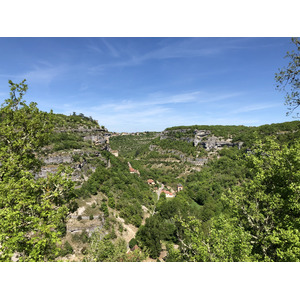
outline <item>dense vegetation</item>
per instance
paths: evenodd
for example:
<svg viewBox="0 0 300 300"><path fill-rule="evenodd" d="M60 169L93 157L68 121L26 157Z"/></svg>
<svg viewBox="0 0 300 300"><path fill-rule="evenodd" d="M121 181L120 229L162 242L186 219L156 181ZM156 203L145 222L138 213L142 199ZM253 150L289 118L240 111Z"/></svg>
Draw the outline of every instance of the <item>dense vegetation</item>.
<svg viewBox="0 0 300 300"><path fill-rule="evenodd" d="M111 167L107 168L104 162L99 164L95 171L83 185L80 189L76 190L77 197L83 197L87 198L91 195L96 195L99 191L105 196L100 208L106 217L109 215L107 207L108 206L119 211L119 215L127 222L139 227L141 225L142 217L142 210L141 205L145 205L149 207L154 204L154 200L155 198L153 194L149 189L147 183L139 178L137 174L130 174L127 162L106 153L107 157L110 161Z"/></svg>
<svg viewBox="0 0 300 300"><path fill-rule="evenodd" d="M56 261L78 253L75 245L80 245L81 261L143 261L148 258L169 261L200 261L204 262L227 261L300 261L300 121L265 125L257 127L235 126L210 126L200 125L171 127L160 133L153 132L111 137L109 147L107 139L108 131L96 121L82 114L67 116L39 111L34 102L27 105L23 98L28 88L24 80L19 85L10 81L10 97L1 106L0 115L0 261ZM276 74L277 83L285 85L292 84L286 99L292 113L299 105L299 57L293 52L287 56L292 60L287 68ZM83 214L75 215L76 233L67 233L67 224L78 207L85 209ZM51 156L48 165L50 171L44 177L39 173L47 156ZM136 233L130 241L122 238L129 225L132 232ZM204 141L209 140L227 141L207 147ZM118 158L110 153L110 148L120 151ZM199 143L194 143L194 139L200 129L206 132L197 136ZM84 226L91 223L92 232L88 232ZM292 39L296 46L299 52L299 39ZM184 190L176 191L179 182Z"/></svg>
<svg viewBox="0 0 300 300"><path fill-rule="evenodd" d="M1 107L0 114L1 118L0 129L0 210L0 261L10 261L14 255L18 261L48 261L55 260L60 253L59 242L65 231L65 224L66 218L71 208L74 197L73 184L69 177L70 172L66 169L60 167L55 174L50 174L45 178L35 178L35 173L40 170L41 162L36 155L47 142L53 128L52 123L52 113L48 114L38 110L35 103L26 104L22 97L26 93L27 87L25 80L18 85L9 80L11 91L10 96Z"/></svg>
<svg viewBox="0 0 300 300"><path fill-rule="evenodd" d="M144 133L139 133L139 135L128 135L114 136L110 138L110 144L112 149L117 150L118 150L120 155L123 157L128 158L128 159L133 158L139 155L141 151L147 151L148 144L156 137L157 137L158 133L154 132L142 132Z"/></svg>
<svg viewBox="0 0 300 300"><path fill-rule="evenodd" d="M88 129L97 128L99 127L98 122L91 117L88 117L81 113L78 116L75 111L71 116L67 116L62 114L55 114L54 116L54 120L56 128L60 129L73 129L84 128ZM100 126L103 128L104 130L104 126Z"/></svg>
<svg viewBox="0 0 300 300"><path fill-rule="evenodd" d="M72 245L79 243L84 246L81 251L85 261L142 261L148 256L156 260L164 248L167 252L166 261L298 261L300 257L299 219L300 215L299 198L299 121L253 127L235 126L196 126L172 128L165 131L162 139L154 133L113 137L111 146L120 151L118 158L84 138L81 128L89 130L100 129L93 119L78 115L66 116L42 113L32 103L28 106L22 100L22 92L28 87L23 83L19 85L11 83L12 90L20 93L19 99L13 92L1 110L1 211L1 260L9 261L17 252L19 261L49 261L75 253ZM94 167L81 175L84 179L77 189L73 189L74 184L68 177L71 171L59 167L57 172L44 178L33 178L42 165L36 154L44 152L49 149L48 153L71 151L73 162L90 164ZM67 214L77 209L73 198L79 205L96 196L99 201L86 210L92 222L96 213L105 220L104 227L90 236L86 233L76 234L60 246L59 242L66 234ZM191 143L196 129L209 130L211 134L243 142L243 146L225 147L215 152L200 169L192 163L195 158L208 158L208 153L200 144L196 147ZM132 224L138 228L135 238L130 241L129 246L138 245L140 249L127 253L127 244L121 237L124 229L117 221L118 217L123 218L126 224ZM168 188L176 189L178 182L185 188L173 198L167 198L162 193L158 201L155 191L163 184ZM144 206L148 209L149 215L143 224ZM140 174L129 172L128 161ZM150 177L156 182L152 188L146 183ZM21 136L13 143L7 142L17 135ZM56 129L51 125L55 119ZM9 123L15 126L5 126ZM118 237L115 228L119 231Z"/></svg>

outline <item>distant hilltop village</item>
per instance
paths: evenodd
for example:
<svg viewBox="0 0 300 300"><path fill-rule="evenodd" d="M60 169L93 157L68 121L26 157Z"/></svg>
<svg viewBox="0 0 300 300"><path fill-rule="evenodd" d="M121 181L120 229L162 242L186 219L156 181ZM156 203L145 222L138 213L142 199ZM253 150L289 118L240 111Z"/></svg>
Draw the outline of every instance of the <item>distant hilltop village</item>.
<svg viewBox="0 0 300 300"><path fill-rule="evenodd" d="M126 135L137 136L142 135L150 133L150 131L146 131L142 132L131 132L133 133L123 132L120 133L116 132L111 132L111 136L128 136ZM157 133L159 133L158 131Z"/></svg>

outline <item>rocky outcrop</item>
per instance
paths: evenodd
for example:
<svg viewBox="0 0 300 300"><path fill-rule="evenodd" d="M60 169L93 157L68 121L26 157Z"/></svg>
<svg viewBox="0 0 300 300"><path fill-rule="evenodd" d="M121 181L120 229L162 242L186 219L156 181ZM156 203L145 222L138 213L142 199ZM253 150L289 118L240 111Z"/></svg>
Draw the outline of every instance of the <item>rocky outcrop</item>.
<svg viewBox="0 0 300 300"><path fill-rule="evenodd" d="M191 134L191 130L189 129L180 129L176 130L164 131L161 134L160 139L164 139L183 140L187 142L191 142L196 147L199 145L203 146L204 149L208 151L213 150L217 150L221 149L225 146L232 147L237 145L240 149L243 143L241 142L233 143L231 139L225 139L221 137L217 137L213 135L212 134L210 130L199 130L197 129L193 131L194 136L190 136ZM176 133L187 133L187 136L182 136L178 138L176 137Z"/></svg>
<svg viewBox="0 0 300 300"><path fill-rule="evenodd" d="M71 154L67 153L57 153L50 155L44 158L43 159L44 163L47 164L56 164L67 163L71 163L73 160Z"/></svg>
<svg viewBox="0 0 300 300"><path fill-rule="evenodd" d="M201 145L205 148L204 149L208 151L213 150L217 150L221 149L225 146L229 147L238 146L240 150L243 143L241 142L233 143L231 139L225 139L221 137L217 137L213 135L211 135L211 131L207 130L195 130L195 136L193 142L194 146Z"/></svg>
<svg viewBox="0 0 300 300"><path fill-rule="evenodd" d="M94 144L98 145L96 144L103 144L107 143L108 138L105 137L101 135L86 135L88 136L84 136L83 139L84 141L88 141L91 140Z"/></svg>
<svg viewBox="0 0 300 300"><path fill-rule="evenodd" d="M52 174L56 173L58 169L58 165L53 166L53 165L51 166L43 166L38 174L35 174L35 177L38 178L46 178L48 173Z"/></svg>
<svg viewBox="0 0 300 300"><path fill-rule="evenodd" d="M208 136L212 133L208 130L196 130L194 131L195 135L193 141L194 146L196 146L200 143L202 142L203 138Z"/></svg>
<svg viewBox="0 0 300 300"><path fill-rule="evenodd" d="M188 162L194 165L201 166L207 163L208 162L208 158L189 158L189 157L185 160Z"/></svg>

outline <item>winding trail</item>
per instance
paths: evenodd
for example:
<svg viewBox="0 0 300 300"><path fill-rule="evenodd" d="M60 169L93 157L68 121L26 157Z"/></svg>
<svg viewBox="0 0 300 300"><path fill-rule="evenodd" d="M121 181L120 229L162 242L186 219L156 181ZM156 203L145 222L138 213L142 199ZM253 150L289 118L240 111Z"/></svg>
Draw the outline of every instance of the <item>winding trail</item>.
<svg viewBox="0 0 300 300"><path fill-rule="evenodd" d="M157 191L158 201L160 197L160 195L161 193L164 188L164 184L161 184L161 186ZM159 183L159 182L158 181L158 183Z"/></svg>
<svg viewBox="0 0 300 300"><path fill-rule="evenodd" d="M128 231L123 231L122 234L122 238L126 241L127 245L131 239L134 238L138 230L138 228L131 224L125 224L124 218L118 217L115 219L123 224L121 225Z"/></svg>

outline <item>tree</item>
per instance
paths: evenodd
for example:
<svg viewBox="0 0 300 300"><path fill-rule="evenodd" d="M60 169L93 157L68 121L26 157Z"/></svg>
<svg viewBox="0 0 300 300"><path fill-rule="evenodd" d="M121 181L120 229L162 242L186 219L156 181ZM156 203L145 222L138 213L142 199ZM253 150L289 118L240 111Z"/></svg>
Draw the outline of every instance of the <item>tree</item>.
<svg viewBox="0 0 300 300"><path fill-rule="evenodd" d="M225 209L221 215L213 217L209 222L208 234L204 231L203 222L194 218L177 218L178 238L181 251L169 259L175 260L179 257L187 261L279 261L283 262L300 261L300 141L297 140L289 146L277 144L274 138L267 137L264 143L257 141L252 153L245 156L240 163L245 164L248 171L247 176L243 182L230 188L220 199Z"/></svg>
<svg viewBox="0 0 300 300"><path fill-rule="evenodd" d="M162 249L160 239L161 241L161 221L162 221L160 217L153 216L147 219L145 225L140 226L140 227L136 235L136 239L138 243L144 250L148 251L151 258L156 258L159 256Z"/></svg>
<svg viewBox="0 0 300 300"><path fill-rule="evenodd" d="M131 262L129 261L136 262L145 260L146 255L136 250L127 255L127 245L124 239L119 238L114 242L111 241L109 235L105 234L104 230L99 230L92 233L90 246L88 250L84 260L90 262Z"/></svg>
<svg viewBox="0 0 300 300"><path fill-rule="evenodd" d="M180 252L172 250L168 256L167 261L180 259L184 261L213 262L251 261L251 251L252 247L250 243L251 235L238 225L236 218L228 218L221 214L220 216L213 219L208 234L205 234L202 228L202 222L194 217L188 217L186 221L181 218L177 218Z"/></svg>
<svg viewBox="0 0 300 300"><path fill-rule="evenodd" d="M33 102L27 105L23 98L28 88L24 79L19 85L9 81L11 91L10 96L1 106L0 113L0 194L0 261L10 261L13 255L17 255L19 261L53 261L59 253L59 247L60 237L64 234L60 230L62 222L64 222L72 204L74 183L69 179L71 171L61 167L56 174L51 174L46 178L36 178L42 163L38 157L42 146L46 144L53 128L52 121L52 113L41 112Z"/></svg>
<svg viewBox="0 0 300 300"><path fill-rule="evenodd" d="M300 149L300 144L299 140L289 147L279 145L269 137L264 144L258 142L256 148L250 156L246 157L247 165L250 175L243 185L234 188L222 199L234 216L238 221L238 225L251 235L252 253L254 259L260 261L300 261Z"/></svg>
<svg viewBox="0 0 300 300"><path fill-rule="evenodd" d="M280 70L275 75L275 79L277 82L277 89L286 91L286 105L289 106L287 114L288 115L292 114L300 105L300 94L299 92L300 86L300 40L297 38L292 38L292 41L296 47L296 51L287 52L287 55L284 57L290 59L288 66Z"/></svg>

